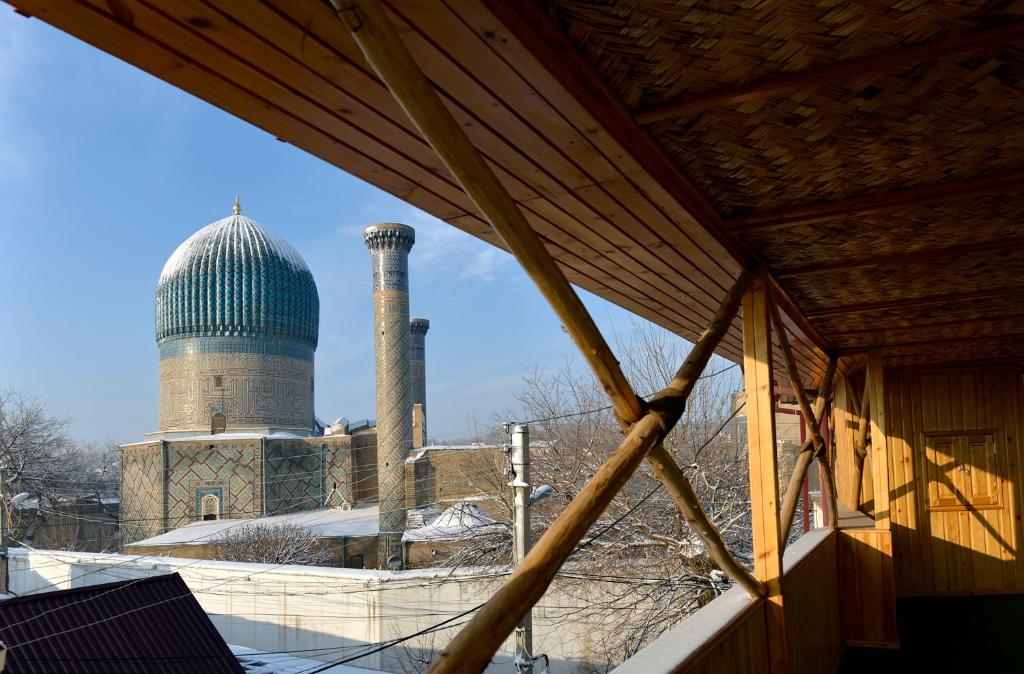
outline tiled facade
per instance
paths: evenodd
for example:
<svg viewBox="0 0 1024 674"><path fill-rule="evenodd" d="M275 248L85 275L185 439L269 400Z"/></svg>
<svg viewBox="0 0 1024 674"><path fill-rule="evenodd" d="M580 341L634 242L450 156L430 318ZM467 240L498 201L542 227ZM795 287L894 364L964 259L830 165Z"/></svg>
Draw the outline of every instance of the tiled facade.
<svg viewBox="0 0 1024 674"><path fill-rule="evenodd" d="M356 461L353 456L352 436L329 436L295 439L279 438L167 440L122 446L122 479L121 502L122 540L127 543L151 537L200 519L202 514L202 497L210 493L219 499L219 517L232 518L254 517L356 502L362 488L356 484ZM376 472L365 466L360 477L367 482L376 482ZM359 436L361 445L372 445L373 433Z"/></svg>

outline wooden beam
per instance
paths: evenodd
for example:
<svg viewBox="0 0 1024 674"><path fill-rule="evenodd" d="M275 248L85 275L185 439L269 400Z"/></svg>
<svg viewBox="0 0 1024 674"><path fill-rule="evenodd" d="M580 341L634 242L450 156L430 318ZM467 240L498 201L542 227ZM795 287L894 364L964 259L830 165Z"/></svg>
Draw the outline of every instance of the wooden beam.
<svg viewBox="0 0 1024 674"><path fill-rule="evenodd" d="M743 300L744 350L744 381L745 385L751 503L752 539L755 576L766 585L768 592L766 608L770 666L771 674L781 674L788 671L788 653L782 589L782 568L781 526L779 508L777 453L775 426L771 325L769 314L770 291L766 273L755 279Z"/></svg>
<svg viewBox="0 0 1024 674"><path fill-rule="evenodd" d="M732 555L718 530L707 515L689 481L677 463L660 442L648 453L647 458L657 478L661 483L666 485L678 509L683 516L691 530L698 535L712 559L728 576L732 578L753 597L764 597L767 593L766 586Z"/></svg>
<svg viewBox="0 0 1024 674"><path fill-rule="evenodd" d="M346 24L373 68L533 280L562 321L606 391L622 424L630 427L625 440L570 503L511 576L430 667L431 672L481 672L525 612L538 601L568 556L649 452L655 451L656 472L706 541L713 556L738 574L738 580L754 593L764 590L730 554L675 462L660 445L683 413L687 397L718 344L729 328L752 276L743 273L669 385L647 405L634 394L605 340L563 274L515 204L412 59L377 0L355 0L342 7L341 0L332 0L338 17Z"/></svg>
<svg viewBox="0 0 1024 674"><path fill-rule="evenodd" d="M870 427L872 478L874 491L873 500L876 528L881 529L889 529L891 520L889 490L889 471L887 451L887 424L885 399L883 354L881 349L873 349L869 351L865 386L868 390L868 403L870 411Z"/></svg>
<svg viewBox="0 0 1024 674"><path fill-rule="evenodd" d="M1002 174L996 174L968 180L956 181L892 192L798 206L792 206L755 212L749 215L729 220L726 224L731 230L742 234L767 229L807 224L849 216L889 212L898 208L936 203L956 202L996 194L1014 192L1024 186L1024 171L1014 171Z"/></svg>
<svg viewBox="0 0 1024 674"><path fill-rule="evenodd" d="M796 267L776 269L774 274L780 279L812 275L886 266L900 266L949 257L960 256L983 252L1018 249L1024 246L1024 237L1018 237L986 242L961 244L950 246L913 251L884 256L882 255L858 259L822 262Z"/></svg>
<svg viewBox="0 0 1024 674"><path fill-rule="evenodd" d="M643 125L693 114L711 108L729 106L803 89L814 88L831 82L851 79L868 74L892 71L912 64L970 51L987 50L1024 38L1024 21L974 33L944 37L925 44L892 50L791 75L772 76L753 83L699 95L685 96L674 101L644 108L636 113L636 120Z"/></svg>
<svg viewBox="0 0 1024 674"><path fill-rule="evenodd" d="M899 299L871 301L851 304L831 304L827 306L805 310L804 315L808 318L816 318L834 315L874 311L895 308L905 308L938 304L950 302L980 300L991 299L1018 295L1024 292L1024 285L1015 285L960 293L951 293L921 296Z"/></svg>

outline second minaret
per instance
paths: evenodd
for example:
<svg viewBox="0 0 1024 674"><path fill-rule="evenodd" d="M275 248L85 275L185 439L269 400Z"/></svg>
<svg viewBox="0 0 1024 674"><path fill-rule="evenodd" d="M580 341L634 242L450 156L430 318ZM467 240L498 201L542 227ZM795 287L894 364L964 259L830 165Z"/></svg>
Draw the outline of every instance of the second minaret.
<svg viewBox="0 0 1024 674"><path fill-rule="evenodd" d="M379 522L378 558L380 568L400 568L403 560L402 537L405 526L404 464L412 445L412 393L410 347L410 319L408 285L408 255L415 241L415 232L410 226L394 223L372 225L364 231L364 240L371 253L373 278L375 331L377 447Z"/></svg>

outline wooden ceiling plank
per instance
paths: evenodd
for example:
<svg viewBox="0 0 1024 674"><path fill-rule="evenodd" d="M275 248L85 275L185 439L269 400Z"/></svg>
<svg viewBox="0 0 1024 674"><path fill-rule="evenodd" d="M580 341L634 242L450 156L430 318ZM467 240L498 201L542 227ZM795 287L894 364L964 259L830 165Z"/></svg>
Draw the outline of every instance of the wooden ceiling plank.
<svg viewBox="0 0 1024 674"><path fill-rule="evenodd" d="M796 90L813 88L832 82L851 79L864 75L895 70L918 63L965 52L988 49L1024 39L1024 21L965 35L947 36L925 44L892 50L795 74L769 77L753 83L698 95L683 97L677 100L649 107L636 112L636 121L645 125L686 116L716 107L724 107L783 94Z"/></svg>
<svg viewBox="0 0 1024 674"><path fill-rule="evenodd" d="M624 252L644 268L653 272L705 306L713 315L719 300L707 288L717 281L634 216L630 206L611 196L604 187L611 183L593 184L575 188L560 182L561 178L523 154L524 158L547 183L547 190L540 191L540 200L547 196L573 217L565 226L583 240L599 237L605 241L591 243L596 247L611 245L612 249L600 251L615 254ZM465 81L464 60L447 54L438 59L439 45L430 44L421 32L421 21L436 34L451 35L450 44L461 44L455 28L447 24L439 26L429 22L443 16L444 12L432 8L414 21L400 14L395 23L402 31L404 41L418 61L426 63L425 73L438 85L442 93L446 91L473 92L471 96L465 93L457 101L448 96L448 106L468 131L488 129L490 138L470 134L478 148L487 152L486 142L495 141L505 145L491 150L491 156L512 156L531 148L552 146L554 141L537 135L536 130L505 122L503 129L491 128L490 124L517 117L511 103L497 98L481 80ZM723 291L733 283L732 277L720 276L718 286ZM515 174L522 176L527 172L521 168ZM457 111L466 115L465 121Z"/></svg>
<svg viewBox="0 0 1024 674"><path fill-rule="evenodd" d="M990 195L1014 192L1024 186L1024 169L994 174L969 180L951 182L892 192L869 195L862 197L758 211L746 216L729 220L727 224L729 228L738 233L812 223L853 215L888 212L903 207L939 203L948 203Z"/></svg>

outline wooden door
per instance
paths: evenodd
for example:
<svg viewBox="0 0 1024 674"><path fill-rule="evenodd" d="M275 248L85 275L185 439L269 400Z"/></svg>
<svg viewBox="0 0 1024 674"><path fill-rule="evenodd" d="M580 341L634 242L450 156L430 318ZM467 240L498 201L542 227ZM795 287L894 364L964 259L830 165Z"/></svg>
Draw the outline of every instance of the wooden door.
<svg viewBox="0 0 1024 674"><path fill-rule="evenodd" d="M1024 434L1020 370L1014 367L967 366L958 368L890 370L886 376L887 445L890 476L890 505L897 593L909 595L968 592L1017 591L1024 589L1024 556L1017 553L1022 534L1017 517L1021 510L1021 489L1024 467L1021 463L1019 440Z"/></svg>

